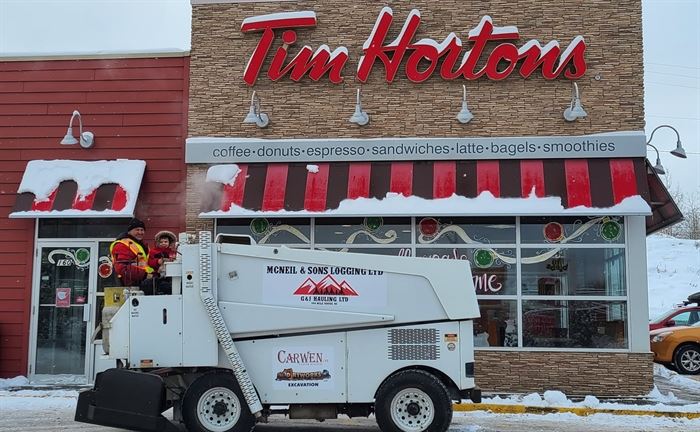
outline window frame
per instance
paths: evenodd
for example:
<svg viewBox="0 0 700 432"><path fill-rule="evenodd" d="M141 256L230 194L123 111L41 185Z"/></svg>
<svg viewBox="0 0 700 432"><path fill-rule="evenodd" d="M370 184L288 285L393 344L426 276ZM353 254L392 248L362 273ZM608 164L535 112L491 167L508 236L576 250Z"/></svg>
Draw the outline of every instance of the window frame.
<svg viewBox="0 0 700 432"><path fill-rule="evenodd" d="M615 216L623 221L624 236L614 242L596 243L522 243L522 219L527 216L512 216L515 223L515 243L483 243L441 244L437 243L425 244L417 242L417 224L423 217L432 217L427 215L404 217L410 221L411 233L411 243L363 244L334 244L316 243L316 219L334 218L334 215L298 218L308 220L310 228L310 244L291 244L287 247L317 250L328 248L367 249L399 249L410 250L410 256L415 257L418 249L477 249L486 247L496 249L514 249L516 261L516 294L501 295L497 294L476 294L477 300L491 300L516 301L517 318L517 333L518 345L514 347L475 347L475 350L492 351L573 352L610 352L615 353L632 352L630 326L631 319L630 300L630 255L628 247L630 235L630 224L627 216ZM624 271L625 296L597 296L563 295L548 296L538 295L522 295L522 261L523 249L623 249L625 256ZM578 301L623 302L626 314L625 329L625 348L591 348L579 347L571 348L549 347L523 347L523 302L532 300L547 301ZM218 233L218 220L214 219L215 231ZM283 244L266 243L265 246L282 246ZM404 219L401 217L390 216L394 219ZM287 216L279 219L292 219ZM561 216L569 217L574 215ZM366 216L356 216L361 218Z"/></svg>

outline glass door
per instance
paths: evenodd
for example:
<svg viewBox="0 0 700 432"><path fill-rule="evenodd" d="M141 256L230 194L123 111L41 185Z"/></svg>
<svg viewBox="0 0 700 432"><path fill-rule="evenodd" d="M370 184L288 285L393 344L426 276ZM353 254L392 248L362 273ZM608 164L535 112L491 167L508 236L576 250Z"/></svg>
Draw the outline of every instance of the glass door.
<svg viewBox="0 0 700 432"><path fill-rule="evenodd" d="M105 294L104 289L110 287L120 287L121 285L117 276L114 272L109 250L113 240L97 241L97 276L95 277L96 283L94 296L92 301L93 305L92 317L94 317L88 331L95 333L92 339L92 347L88 350L88 354L93 356L92 369L89 374L90 382L94 382L96 374L110 368L115 367L115 361L108 359L103 350L103 334L101 330L98 331L98 327L101 321L105 300Z"/></svg>
<svg viewBox="0 0 700 432"><path fill-rule="evenodd" d="M33 293L32 324L32 359L30 367L30 378L34 382L69 383L83 383L87 381L91 355L86 355L86 351L92 331L91 325L92 299L94 291L94 276L96 269L96 250L94 243L61 241L50 243L38 243L35 270L35 281Z"/></svg>

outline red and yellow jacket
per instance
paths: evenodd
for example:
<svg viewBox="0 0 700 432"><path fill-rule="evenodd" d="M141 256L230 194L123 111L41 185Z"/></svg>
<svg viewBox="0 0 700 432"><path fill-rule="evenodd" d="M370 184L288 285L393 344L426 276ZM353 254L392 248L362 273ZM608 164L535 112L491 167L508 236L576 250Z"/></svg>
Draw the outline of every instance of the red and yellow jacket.
<svg viewBox="0 0 700 432"><path fill-rule="evenodd" d="M110 252L114 268L123 286L138 286L141 282L147 278L148 274L153 273L153 269L148 264L148 247L140 243L129 235L116 239L110 246Z"/></svg>

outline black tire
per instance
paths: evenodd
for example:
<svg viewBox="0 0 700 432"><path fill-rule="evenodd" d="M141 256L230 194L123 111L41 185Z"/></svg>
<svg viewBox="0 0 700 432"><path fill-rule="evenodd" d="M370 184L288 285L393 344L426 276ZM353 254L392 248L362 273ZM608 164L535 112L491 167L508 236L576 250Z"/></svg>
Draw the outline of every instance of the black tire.
<svg viewBox="0 0 700 432"><path fill-rule="evenodd" d="M255 426L255 419L250 410L235 377L231 373L221 372L212 372L197 378L187 389L183 398L182 407L183 420L189 432L251 432Z"/></svg>
<svg viewBox="0 0 700 432"><path fill-rule="evenodd" d="M420 370L404 370L393 375L382 384L377 392L375 404L375 413L377 422L382 432L445 432L450 426L453 414L451 401L447 388L438 378L427 372Z"/></svg>
<svg viewBox="0 0 700 432"><path fill-rule="evenodd" d="M674 364L678 372L682 374L696 375L700 373L700 346L694 345L682 345L676 352L674 356Z"/></svg>

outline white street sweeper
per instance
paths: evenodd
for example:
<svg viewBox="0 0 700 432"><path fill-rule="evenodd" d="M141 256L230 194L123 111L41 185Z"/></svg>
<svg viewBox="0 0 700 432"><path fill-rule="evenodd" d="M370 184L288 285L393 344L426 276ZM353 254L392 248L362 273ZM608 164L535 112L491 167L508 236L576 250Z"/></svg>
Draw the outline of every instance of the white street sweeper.
<svg viewBox="0 0 700 432"><path fill-rule="evenodd" d="M251 245L250 237L221 235L212 243L210 232L201 232L197 244L181 235L180 259L166 265L167 276L172 278L172 295L145 296L126 289L125 302L103 326L109 332L108 355L117 366L97 375L93 389L80 393L75 421L146 431L180 431L174 422L183 422L189 431L249 431L272 414L286 413L290 419L331 419L343 414L353 417L374 414L382 432L447 431L452 418L452 402L467 398L479 403L481 395L475 386L472 319L480 316L468 262L305 250ZM161 414L173 407L173 422Z"/></svg>

